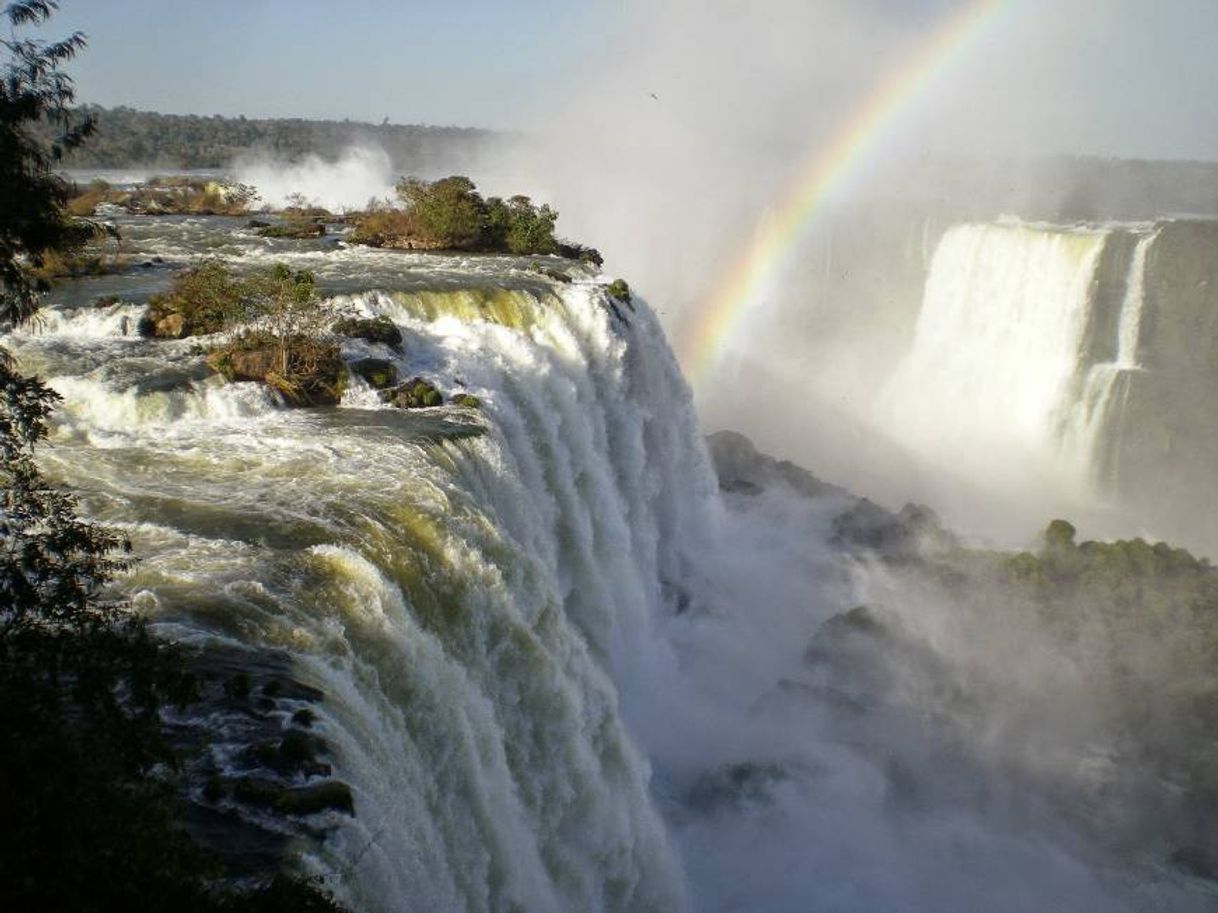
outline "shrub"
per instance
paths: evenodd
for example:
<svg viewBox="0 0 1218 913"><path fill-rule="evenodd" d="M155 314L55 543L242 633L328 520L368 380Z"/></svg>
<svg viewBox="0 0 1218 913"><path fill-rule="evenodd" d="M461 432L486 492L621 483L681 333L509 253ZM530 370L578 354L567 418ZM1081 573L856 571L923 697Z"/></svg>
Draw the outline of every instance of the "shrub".
<svg viewBox="0 0 1218 913"><path fill-rule="evenodd" d="M212 334L220 331L243 316L243 303L249 291L245 283L234 277L225 264L217 259L206 259L176 276L168 291L154 296L150 301L148 313L140 328L144 335L165 338L183 338L189 336Z"/></svg>
<svg viewBox="0 0 1218 913"><path fill-rule="evenodd" d="M110 201L114 193L112 186L105 180L98 179L93 181L83 189L77 187L67 205L67 210L72 216L85 217L92 216L98 206L103 203Z"/></svg>
<svg viewBox="0 0 1218 913"><path fill-rule="evenodd" d="M452 176L431 183L415 178L406 178L394 188L402 209L376 203L358 218L347 240L352 243L413 249L497 252L519 255L560 253L561 247L554 234L558 213L547 205L538 207L526 196L516 195L506 201L497 197L483 199L470 179L463 176ZM589 248L567 245L569 249L599 261L599 254Z"/></svg>
<svg viewBox="0 0 1218 913"><path fill-rule="evenodd" d="M293 406L335 405L339 402L347 377L339 347L331 329L338 314L334 306L318 295L313 275L305 271L293 271L283 264L277 264L268 275L250 277L239 283L238 306L225 323L242 326L240 334L212 350L208 359L209 365L228 379L260 381L276 390Z"/></svg>
<svg viewBox="0 0 1218 913"><path fill-rule="evenodd" d="M379 247L399 245L405 239L412 238L419 234L416 220L411 213L383 204L374 204L363 213L355 217L353 228L346 237L347 243Z"/></svg>
<svg viewBox="0 0 1218 913"><path fill-rule="evenodd" d="M486 205L469 178L462 176L453 176L429 183L413 178L408 178L399 183L395 189L397 195L414 217L419 235L448 249L473 250L481 246L487 215Z"/></svg>

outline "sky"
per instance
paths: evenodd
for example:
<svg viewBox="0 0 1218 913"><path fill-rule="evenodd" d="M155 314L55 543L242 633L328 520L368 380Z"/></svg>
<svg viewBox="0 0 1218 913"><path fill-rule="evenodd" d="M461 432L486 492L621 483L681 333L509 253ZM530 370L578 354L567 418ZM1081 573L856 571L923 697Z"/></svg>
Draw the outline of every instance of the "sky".
<svg viewBox="0 0 1218 913"><path fill-rule="evenodd" d="M454 0L359 0L349 3L314 0L63 0L53 30L82 29L90 45L73 69L83 101L175 113L308 117L533 129L568 104L576 86L606 71L635 66L635 51L656 27L715 36L715 24L790 16L792 45L808 62L832 54L833 17L872 17L876 33L904 28L915 34L962 0L858 0L794 4L771 0ZM1006 22L959 75L959 86L945 85L924 112L928 123L976 122L976 134L996 131L1005 145L1033 144L1037 150L1177 158L1218 159L1218 2L1210 0L1012 0ZM708 48L709 65L748 78L768 49L730 46L739 30L733 26ZM850 49L878 73L891 64L881 46ZM792 104L834 105L831 83L816 97L793 100ZM801 7L819 9L817 21L790 12ZM670 73L664 90L675 91L681 75Z"/></svg>
<svg viewBox="0 0 1218 913"><path fill-rule="evenodd" d="M63 0L52 29L85 31L90 45L73 69L82 101L174 113L326 118L411 123L516 128L535 123L563 94L571 69L617 39L624 17L622 0L367 0L84 0Z"/></svg>

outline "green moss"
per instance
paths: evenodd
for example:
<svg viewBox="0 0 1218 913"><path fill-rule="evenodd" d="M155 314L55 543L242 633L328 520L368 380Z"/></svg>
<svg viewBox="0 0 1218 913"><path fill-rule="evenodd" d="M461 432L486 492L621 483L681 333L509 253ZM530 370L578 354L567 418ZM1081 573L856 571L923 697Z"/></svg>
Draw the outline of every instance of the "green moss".
<svg viewBox="0 0 1218 913"><path fill-rule="evenodd" d="M606 293L612 298L627 304L632 303L632 294L629 286L625 280L620 279L616 279L606 287Z"/></svg>
<svg viewBox="0 0 1218 913"><path fill-rule="evenodd" d="M481 409L481 402L479 398L471 394L465 393L459 393L452 397L451 401L452 405L475 409Z"/></svg>
<svg viewBox="0 0 1218 913"><path fill-rule="evenodd" d="M416 377L410 381L388 390L382 391L381 396L384 401L403 409L413 409L439 406L443 404L443 396L435 386L424 379Z"/></svg>

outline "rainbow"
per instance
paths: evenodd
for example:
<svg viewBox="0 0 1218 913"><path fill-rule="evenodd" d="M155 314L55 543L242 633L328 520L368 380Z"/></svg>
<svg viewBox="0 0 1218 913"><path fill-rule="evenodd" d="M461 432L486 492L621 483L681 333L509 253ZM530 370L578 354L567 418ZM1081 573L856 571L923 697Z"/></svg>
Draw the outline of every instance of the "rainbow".
<svg viewBox="0 0 1218 913"><path fill-rule="evenodd" d="M721 276L713 298L682 349L682 361L692 385L697 389L742 321L763 296L763 290L782 259L824 204L842 188L883 140L903 112L971 45L984 35L1013 0L974 0L942 23L920 49L889 74L841 126L827 146L815 148L800 172L800 178L788 189L770 218L763 224L745 256Z"/></svg>

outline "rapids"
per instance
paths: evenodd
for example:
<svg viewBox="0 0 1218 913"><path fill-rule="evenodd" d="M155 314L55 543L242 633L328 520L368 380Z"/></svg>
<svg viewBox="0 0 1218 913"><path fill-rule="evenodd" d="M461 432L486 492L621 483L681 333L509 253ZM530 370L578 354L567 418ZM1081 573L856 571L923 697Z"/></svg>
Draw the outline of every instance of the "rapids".
<svg viewBox="0 0 1218 913"><path fill-rule="evenodd" d="M1140 909L1178 895L1101 858L1059 825L940 797L918 809L901 800L894 758L921 765L925 736L881 714L841 717L843 701L808 665L808 640L826 620L872 597L902 607L904 595L885 592L886 574L832 546L835 519L858 501L785 465L751 481L747 454L740 487L721 496L687 388L652 310L608 299L600 279L556 260L568 283L508 257L457 257L342 248L333 238L299 242L262 240L236 219L118 218L133 269L58 287L38 323L4 339L26 371L38 371L64 397L43 465L80 495L86 512L127 532L140 559L121 587L167 638L257 663L272 659L325 697L311 708L336 776L352 788L355 816L322 811L295 827L246 807L237 812L284 836L295 859L356 911L562 911L929 910ZM198 340L144 340L134 333L148 296L167 284L171 270L209 252L224 255L241 271L280 261L315 272L321 289L361 315L390 317L405 336L401 351L348 339L343 356L393 358L402 377L425 376L447 393L473 393L482 408L389 409L361 382L352 382L338 408L289 410L258 384L227 384L207 372ZM1107 243L1100 232L1027 240L1021 271L1057 270L1041 287L1076 305L1064 315L1038 297L1005 295L1047 332L1086 333L1087 280ZM959 229L936 258L931 311L966 318L969 281L995 287L976 265L997 260L1003 230ZM1050 439L1054 410L1076 381L1068 342L1038 364L1047 375L1022 395L1024 440ZM226 773L242 752L249 724L223 707L207 718L213 767ZM1153 350L1133 314L1112 325L1114 362L1133 372ZM1149 274L1161 240L1131 252ZM1005 385L989 381L971 395L1007 396ZM928 625L913 602L904 619L914 631ZM965 279L945 279L946 264L971 264ZM982 372L985 357L951 363ZM1001 330L977 329L996 348ZM930 372L916 356L906 371Z"/></svg>
<svg viewBox="0 0 1218 913"><path fill-rule="evenodd" d="M667 833L649 797L649 766L624 729L612 676L638 664L663 603L662 582L682 575L683 550L714 517L713 482L684 385L655 318L644 307L618 309L586 278L562 286L504 262L472 268L446 258L394 256L395 283L377 283L386 254L334 252L363 266L360 284L388 287L343 296L358 313L392 317L406 336L400 369L479 396L482 412L448 406L409 414L387 408L357 381L338 410L288 411L260 386L207 379L194 341L151 341L134 335L139 304L50 307L34 327L8 339L22 364L43 374L64 399L47 468L81 492L92 514L125 527L141 560L129 583L133 602L178 640L289 652L295 675L326 693L318 727L356 800L353 824L331 814L332 837L308 851L315 871L333 874L339 894L363 910L670 910L682 907L684 887ZM158 234L162 257L217 239L230 225L179 219ZM369 354L368 343L349 342L347 357ZM261 262L261 244L245 260Z"/></svg>

